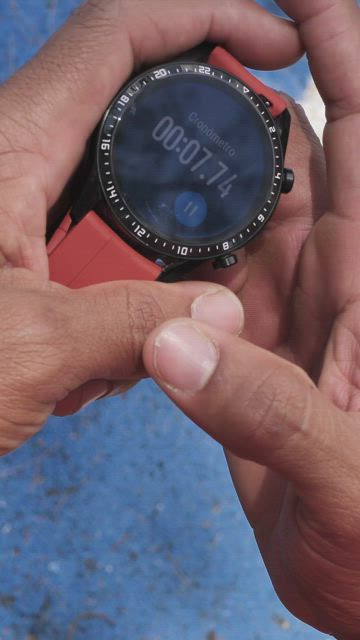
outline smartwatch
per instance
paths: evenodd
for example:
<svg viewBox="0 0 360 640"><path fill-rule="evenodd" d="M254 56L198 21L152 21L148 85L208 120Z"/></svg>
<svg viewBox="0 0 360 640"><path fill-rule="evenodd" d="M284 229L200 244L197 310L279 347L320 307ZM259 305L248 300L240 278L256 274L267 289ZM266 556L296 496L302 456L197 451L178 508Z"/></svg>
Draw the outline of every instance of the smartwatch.
<svg viewBox="0 0 360 640"><path fill-rule="evenodd" d="M274 212L282 193L288 193L294 185L294 172L283 167L290 126L290 116L286 99L257 79L222 47L205 44L193 53L134 75L113 100L92 138L86 160L85 177L68 211L59 224L48 229L48 253L51 279L74 289L102 282L127 279L174 281L181 278L201 261L211 260L215 268L227 268L237 263L236 251L253 239L264 227Z"/></svg>

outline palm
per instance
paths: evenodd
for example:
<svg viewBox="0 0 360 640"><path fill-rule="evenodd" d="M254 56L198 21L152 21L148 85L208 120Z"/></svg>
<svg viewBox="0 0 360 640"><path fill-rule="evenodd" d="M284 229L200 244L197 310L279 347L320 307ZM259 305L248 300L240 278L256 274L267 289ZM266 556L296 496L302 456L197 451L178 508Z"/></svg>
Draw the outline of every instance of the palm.
<svg viewBox="0 0 360 640"><path fill-rule="evenodd" d="M247 323L242 337L293 362L305 370L323 392L336 406L345 411L358 411L360 406L359 347L360 340L359 313L359 284L360 258L357 247L359 238L360 223L351 219L351 209L348 220L329 210L325 172L325 159L319 144L312 152L306 163L301 156L301 174L298 178L298 187L291 196L284 197L279 209L263 234L246 252L245 267L238 269L234 282L244 305ZM294 613L316 626L322 625L304 591L293 587L307 563L316 563L320 558L311 546L314 542L311 515L291 484L272 471L249 461L241 460L228 453L229 465L245 510L253 527L262 553L274 583L282 599ZM336 546L336 569L345 567L346 547ZM293 144L288 159L288 165L297 167L299 144ZM312 175L316 174L315 189L311 190L306 173L311 169ZM356 587L351 596L353 600L360 602L360 590ZM298 142L299 129L295 121L294 142ZM324 541L320 534L314 537L320 548ZM313 194L304 201L303 191ZM332 560L333 548L325 558Z"/></svg>
<svg viewBox="0 0 360 640"><path fill-rule="evenodd" d="M1 263L8 262L15 266L24 267L47 276L48 272L46 249L44 241L48 204L52 204L53 200L48 201L48 194L45 186L46 182L46 163L39 149L28 151L15 141L15 135L9 138L5 133L8 124L4 116L0 132L0 176L2 197L0 208L0 218L4 228L6 228L6 234L2 234L1 251ZM55 186L57 196L61 190L61 184Z"/></svg>

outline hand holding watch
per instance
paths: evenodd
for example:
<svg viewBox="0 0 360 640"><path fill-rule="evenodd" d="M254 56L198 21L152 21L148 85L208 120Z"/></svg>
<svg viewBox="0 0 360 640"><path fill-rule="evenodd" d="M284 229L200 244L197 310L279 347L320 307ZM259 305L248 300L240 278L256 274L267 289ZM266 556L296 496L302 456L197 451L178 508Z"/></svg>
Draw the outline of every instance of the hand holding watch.
<svg viewBox="0 0 360 640"><path fill-rule="evenodd" d="M285 100L250 74L232 55L222 48L199 48L201 53L158 66L133 77L114 99L97 130L87 165L88 172L78 198L57 229L52 231L48 246L51 279L73 288L119 279L175 280L204 260L211 260L216 268L226 268L236 264L236 251L256 236L264 227L275 210L281 194L290 192L294 182L294 172L283 167L290 126L290 116Z"/></svg>

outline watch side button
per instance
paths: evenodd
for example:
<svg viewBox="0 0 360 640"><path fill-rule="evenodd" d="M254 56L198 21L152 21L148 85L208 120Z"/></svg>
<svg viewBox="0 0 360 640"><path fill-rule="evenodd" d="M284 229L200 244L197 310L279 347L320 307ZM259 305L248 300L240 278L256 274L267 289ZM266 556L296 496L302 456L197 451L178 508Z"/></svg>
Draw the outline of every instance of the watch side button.
<svg viewBox="0 0 360 640"><path fill-rule="evenodd" d="M238 260L236 255L232 254L227 254L227 255L219 257L214 261L213 265L215 270L221 269L228 268L233 266L237 264Z"/></svg>
<svg viewBox="0 0 360 640"><path fill-rule="evenodd" d="M294 186L295 181L295 177L294 172L290 169L284 169L283 179L282 186L282 193L286 194L291 192Z"/></svg>

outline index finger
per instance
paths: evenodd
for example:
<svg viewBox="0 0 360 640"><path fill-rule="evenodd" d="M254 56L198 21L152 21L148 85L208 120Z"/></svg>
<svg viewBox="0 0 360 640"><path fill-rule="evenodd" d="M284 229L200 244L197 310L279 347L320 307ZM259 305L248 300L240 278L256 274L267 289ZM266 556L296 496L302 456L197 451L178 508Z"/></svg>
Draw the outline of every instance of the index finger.
<svg viewBox="0 0 360 640"><path fill-rule="evenodd" d="M302 52L297 30L292 22L273 16L251 0L228 0L225 4L214 0L183 0L179 2L164 0L92 0L81 7L58 33L44 48L39 55L6 84L0 95L1 129L12 132L10 139L13 146L33 150L46 159L48 207L53 203L81 157L87 138L96 125L108 103L135 67L145 63L149 65L178 54L206 40L224 44L245 63L265 68L284 66L294 61Z"/></svg>
<svg viewBox="0 0 360 640"><path fill-rule="evenodd" d="M315 81L327 108L327 118L329 122L335 120L360 110L360 76L359 71L360 35L360 10L355 0L300 0L277 0L278 5L299 24L300 35L304 44Z"/></svg>
<svg viewBox="0 0 360 640"><path fill-rule="evenodd" d="M328 181L332 210L337 214L351 219L358 217L357 204L360 189L358 167L358 157L360 142L360 76L359 71L360 49L360 10L355 0L277 0L278 4L294 19L299 23L299 31L306 49L314 79L325 103L328 123L325 129L324 143L327 159Z"/></svg>

